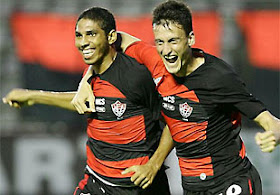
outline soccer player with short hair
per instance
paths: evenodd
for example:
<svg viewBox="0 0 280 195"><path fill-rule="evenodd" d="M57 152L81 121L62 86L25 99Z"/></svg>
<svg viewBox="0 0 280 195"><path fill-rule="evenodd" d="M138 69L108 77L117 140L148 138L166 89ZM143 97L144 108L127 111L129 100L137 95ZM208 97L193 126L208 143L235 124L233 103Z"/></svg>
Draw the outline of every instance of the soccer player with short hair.
<svg viewBox="0 0 280 195"><path fill-rule="evenodd" d="M124 52L134 58L140 63L146 65L152 74L158 91L162 97L162 114L169 128L174 141L182 177L182 184L185 195L192 194L202 195L219 194L224 195L228 194L235 195L262 194L261 180L259 174L246 155L244 144L239 134L241 129L241 113L253 120L266 131L257 134L256 141L264 152L272 152L280 140L280 120L275 117L264 107L263 103L258 100L246 89L245 85L229 64L218 58L199 49L192 47L195 42L195 38L192 26L192 17L190 9L185 3L171 0L163 3L156 7L153 12L153 30L155 37L156 49L149 45L135 38L123 33L122 37ZM83 104L78 95L88 93L81 90L76 97L76 102ZM82 80L81 85L88 85Z"/></svg>
<svg viewBox="0 0 280 195"><path fill-rule="evenodd" d="M90 65L95 70L90 82L93 87L93 91L95 99L95 112L88 115L88 121L87 132L88 138L86 150L87 152L87 164L84 178L79 184L73 195L91 194L100 195L106 194L115 195L141 195L170 194L168 182L164 167L159 166L154 171L158 173L154 180L153 184L149 187L151 181L146 178L140 178L137 186L130 179L133 173L123 174L125 169L134 165L146 165L153 162L151 158L157 148L159 143L173 147L173 142L168 129L160 130L158 118L160 114L159 97L150 73L146 67L141 65L134 59L122 53L117 52L114 45L117 38L115 20L112 14L108 10L97 7L92 7L82 12L77 21L75 31L75 45L80 52L86 64ZM52 92L33 90L14 89L2 101L14 107L20 107L24 105L43 104L62 107L71 110L75 110L71 103L76 92ZM164 152L159 154L165 156ZM94 102L89 102L91 106Z"/></svg>

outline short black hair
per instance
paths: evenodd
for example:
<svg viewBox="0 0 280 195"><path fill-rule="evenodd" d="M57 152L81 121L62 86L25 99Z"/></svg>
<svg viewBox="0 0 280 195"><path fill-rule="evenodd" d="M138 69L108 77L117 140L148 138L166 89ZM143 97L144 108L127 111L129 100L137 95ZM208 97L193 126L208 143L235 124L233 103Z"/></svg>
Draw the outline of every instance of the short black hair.
<svg viewBox="0 0 280 195"><path fill-rule="evenodd" d="M153 25L168 24L169 22L176 23L182 26L187 36L188 36L191 31L193 31L192 22L192 16L191 11L188 5L181 1L169 0L167 1L162 3L157 6L153 11Z"/></svg>
<svg viewBox="0 0 280 195"><path fill-rule="evenodd" d="M89 19L97 22L102 30L104 30L106 35L108 35L111 30L116 30L116 26L115 19L112 13L107 10L107 9L99 7L91 7L91 8L84 10L79 16L76 23L76 26L80 19Z"/></svg>

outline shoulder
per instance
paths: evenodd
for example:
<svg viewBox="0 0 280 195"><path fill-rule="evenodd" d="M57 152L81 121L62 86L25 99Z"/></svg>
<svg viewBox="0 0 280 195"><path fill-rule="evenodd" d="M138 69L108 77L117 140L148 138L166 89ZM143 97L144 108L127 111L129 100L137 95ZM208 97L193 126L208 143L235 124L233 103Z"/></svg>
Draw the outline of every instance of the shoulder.
<svg viewBox="0 0 280 195"><path fill-rule="evenodd" d="M199 73L200 82L203 82L205 87L212 91L215 90L227 89L227 91L233 89L234 87L238 88L242 88L244 84L242 80L238 75L234 69L235 68L220 58L217 57L207 53L204 53L205 61L205 62L197 73L198 75Z"/></svg>
<svg viewBox="0 0 280 195"><path fill-rule="evenodd" d="M223 60L215 56L209 54L205 54L206 61L205 64L205 71L207 71L207 74L205 74L207 77L208 83L210 80L210 84L212 82L216 83L223 82L228 80L237 79L239 80L239 77L236 72L233 66L229 64Z"/></svg>
<svg viewBox="0 0 280 195"><path fill-rule="evenodd" d="M163 64L161 59L157 52L156 47L142 41L138 41L140 42L136 42L129 46L125 52L128 55L134 58L140 63L145 65L150 71L153 75L157 74L157 72L155 69L162 67Z"/></svg>
<svg viewBox="0 0 280 195"><path fill-rule="evenodd" d="M206 62L208 66L210 71L216 74L217 76L220 75L220 76L230 74L236 74L236 73L233 66L232 66L220 58L217 57L206 53Z"/></svg>
<svg viewBox="0 0 280 195"><path fill-rule="evenodd" d="M124 77L129 79L130 81L134 81L143 82L152 77L148 69L144 65L140 64L133 58L125 54L121 53L119 53L120 61L119 60L119 65L124 76Z"/></svg>

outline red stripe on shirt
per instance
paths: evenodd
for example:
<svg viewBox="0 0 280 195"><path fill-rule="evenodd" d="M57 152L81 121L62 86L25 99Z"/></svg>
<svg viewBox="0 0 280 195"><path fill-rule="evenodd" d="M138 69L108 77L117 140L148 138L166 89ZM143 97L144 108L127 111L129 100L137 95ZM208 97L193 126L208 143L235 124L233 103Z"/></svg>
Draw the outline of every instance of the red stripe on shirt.
<svg viewBox="0 0 280 195"><path fill-rule="evenodd" d="M250 179L249 178L248 182L250 193L250 195L254 194L253 193L252 184Z"/></svg>
<svg viewBox="0 0 280 195"><path fill-rule="evenodd" d="M84 174L84 179L80 181L78 186L79 188L79 189L83 190L88 181L89 175L88 174Z"/></svg>
<svg viewBox="0 0 280 195"><path fill-rule="evenodd" d="M116 121L106 121L94 119L88 119L88 125L87 132L88 136L96 140L101 140L101 141L113 144L126 144L134 142L138 142L146 138L146 135L144 118L141 114L141 116L134 116L124 120Z"/></svg>
<svg viewBox="0 0 280 195"><path fill-rule="evenodd" d="M204 158L189 159L187 158L179 158L179 164L181 171L182 176L184 176L189 177L187 176L197 177L204 173L207 176L213 176L214 174L213 165L210 163L212 162L211 157L206 157Z"/></svg>
<svg viewBox="0 0 280 195"><path fill-rule="evenodd" d="M115 86L108 82L104 80L102 80L98 77L95 77L92 81L93 87L93 91L95 96L106 97L124 98L126 98L124 94L119 91Z"/></svg>
<svg viewBox="0 0 280 195"><path fill-rule="evenodd" d="M191 100L195 102L199 102L199 100L194 91L193 90L191 91L187 91L176 95L179 97Z"/></svg>
<svg viewBox="0 0 280 195"><path fill-rule="evenodd" d="M233 114L232 112L231 121L231 122L233 126L233 128L238 128L236 127L240 126L241 122L241 114L238 112L234 112Z"/></svg>
<svg viewBox="0 0 280 195"><path fill-rule="evenodd" d="M133 159L124 160L120 161L107 161L101 160L96 158L90 149L88 145L87 148L87 163L92 170L102 175L107 177L118 178L125 178L130 177L134 174L133 172L128 174L122 175L121 172L125 170L127 168L134 165L142 165L147 163L150 157L146 156Z"/></svg>
<svg viewBox="0 0 280 195"><path fill-rule="evenodd" d="M242 141L242 146L240 151L239 152L239 156L243 159L245 157L246 153L246 149L244 144Z"/></svg>
<svg viewBox="0 0 280 195"><path fill-rule="evenodd" d="M171 133L172 136L174 141L182 143L189 143L194 141L198 141L205 140L206 138L206 130L208 123L207 121L200 123L190 122L186 122L174 119L167 116L163 113L162 114L163 116L170 129Z"/></svg>

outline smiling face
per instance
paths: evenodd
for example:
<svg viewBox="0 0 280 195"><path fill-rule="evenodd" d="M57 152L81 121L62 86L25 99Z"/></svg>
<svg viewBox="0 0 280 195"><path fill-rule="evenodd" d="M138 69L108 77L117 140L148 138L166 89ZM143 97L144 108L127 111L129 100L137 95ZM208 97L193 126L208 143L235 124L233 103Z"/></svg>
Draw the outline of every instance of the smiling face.
<svg viewBox="0 0 280 195"><path fill-rule="evenodd" d="M100 27L98 23L93 20L89 19L81 18L78 22L76 26L75 39L75 45L83 57L84 60L86 64L91 65L100 65L105 62L107 58L109 58L108 54L110 45L109 44L108 39L104 31Z"/></svg>
<svg viewBox="0 0 280 195"><path fill-rule="evenodd" d="M174 74L179 74L185 70L182 69L186 68L192 57L191 51L191 47L194 43L194 35L191 33L188 37L181 25L167 21L167 22L159 24L154 24L153 31L154 33L157 50L163 61L168 72Z"/></svg>

